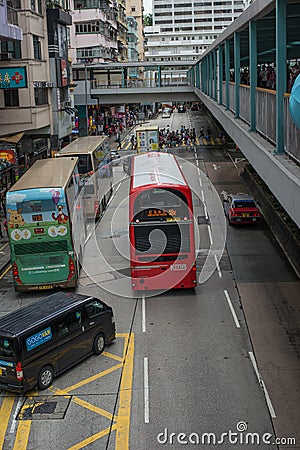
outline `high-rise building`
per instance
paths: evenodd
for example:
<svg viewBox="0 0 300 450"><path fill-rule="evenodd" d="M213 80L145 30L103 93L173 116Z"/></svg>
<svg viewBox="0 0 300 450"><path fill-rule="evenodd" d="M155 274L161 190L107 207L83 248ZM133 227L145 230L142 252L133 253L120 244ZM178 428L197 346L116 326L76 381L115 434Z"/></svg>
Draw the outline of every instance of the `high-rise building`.
<svg viewBox="0 0 300 450"><path fill-rule="evenodd" d="M141 0L127 0L126 3L126 12L127 16L131 16L134 17L137 23L137 30L138 40L137 44L138 48L138 60L140 61L144 61L144 37L143 14L143 1Z"/></svg>
<svg viewBox="0 0 300 450"><path fill-rule="evenodd" d="M227 26L241 14L245 8L245 4L244 0L171 0L167 2L164 0L153 0L153 27L145 27L145 57L146 61L175 61L196 60Z"/></svg>
<svg viewBox="0 0 300 450"><path fill-rule="evenodd" d="M70 43L69 54L73 63L83 63L115 61L119 59L117 36L118 22L118 5L117 1L105 0L71 0L70 7L72 14L72 25L70 28Z"/></svg>

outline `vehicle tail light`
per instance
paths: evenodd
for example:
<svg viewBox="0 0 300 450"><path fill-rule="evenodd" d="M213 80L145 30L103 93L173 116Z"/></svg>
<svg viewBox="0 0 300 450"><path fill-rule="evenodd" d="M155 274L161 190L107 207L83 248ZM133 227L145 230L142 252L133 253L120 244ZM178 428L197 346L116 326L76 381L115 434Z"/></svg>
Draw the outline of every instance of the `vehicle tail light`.
<svg viewBox="0 0 300 450"><path fill-rule="evenodd" d="M70 256L69 261L69 269L68 282L74 275L76 270L75 266L75 262L74 261Z"/></svg>
<svg viewBox="0 0 300 450"><path fill-rule="evenodd" d="M96 213L97 213L99 206L99 204L96 200L94 204L95 212Z"/></svg>
<svg viewBox="0 0 300 450"><path fill-rule="evenodd" d="M14 279L17 283L22 284L22 280L21 282L19 275L18 267L16 263L14 263L13 266L13 277Z"/></svg>
<svg viewBox="0 0 300 450"><path fill-rule="evenodd" d="M196 264L194 262L192 269L194 271L196 271Z"/></svg>
<svg viewBox="0 0 300 450"><path fill-rule="evenodd" d="M16 377L18 381L22 381L24 378L23 373L22 366L21 362L18 362L16 365L15 372L16 370Z"/></svg>

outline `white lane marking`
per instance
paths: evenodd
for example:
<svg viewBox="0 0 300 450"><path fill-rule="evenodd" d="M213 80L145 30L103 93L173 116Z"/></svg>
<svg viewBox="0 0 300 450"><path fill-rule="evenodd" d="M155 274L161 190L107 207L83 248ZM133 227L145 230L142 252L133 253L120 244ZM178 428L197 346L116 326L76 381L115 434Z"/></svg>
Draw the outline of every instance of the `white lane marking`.
<svg viewBox="0 0 300 450"><path fill-rule="evenodd" d="M212 244L213 246L213 241L212 236L211 227L212 226L208 225L208 232L211 246Z"/></svg>
<svg viewBox="0 0 300 450"><path fill-rule="evenodd" d="M24 397L22 396L20 396L16 405L15 411L13 417L12 424L10 429L10 433L14 433L18 422L17 419L16 421L18 413L24 400Z"/></svg>
<svg viewBox="0 0 300 450"><path fill-rule="evenodd" d="M199 170L199 164L198 160L196 160L196 164Z"/></svg>
<svg viewBox="0 0 300 450"><path fill-rule="evenodd" d="M145 423L149 423L149 386L148 367L148 358L146 357L144 357L144 421Z"/></svg>
<svg viewBox="0 0 300 450"><path fill-rule="evenodd" d="M201 187L202 187L201 172L200 168L198 167L199 182L200 186Z"/></svg>
<svg viewBox="0 0 300 450"><path fill-rule="evenodd" d="M251 361L258 380L264 391L265 396L267 404L270 414L272 418L276 418L276 414L269 395L266 387L261 375L260 374L258 370L257 364L253 352L248 352Z"/></svg>
<svg viewBox="0 0 300 450"><path fill-rule="evenodd" d="M227 291L228 290L224 290L224 293L226 298L234 320L237 328L240 328L240 325L236 314L234 309L229 295Z"/></svg>
<svg viewBox="0 0 300 450"><path fill-rule="evenodd" d="M201 193L203 205L204 208L205 218L208 219L207 209L205 203L204 191L202 190L201 189Z"/></svg>
<svg viewBox="0 0 300 450"><path fill-rule="evenodd" d="M146 332L146 318L145 301L145 295L142 295L142 332Z"/></svg>
<svg viewBox="0 0 300 450"><path fill-rule="evenodd" d="M219 263L216 255L214 255L214 257L218 273L220 279L222 277L222 273L220 269Z"/></svg>

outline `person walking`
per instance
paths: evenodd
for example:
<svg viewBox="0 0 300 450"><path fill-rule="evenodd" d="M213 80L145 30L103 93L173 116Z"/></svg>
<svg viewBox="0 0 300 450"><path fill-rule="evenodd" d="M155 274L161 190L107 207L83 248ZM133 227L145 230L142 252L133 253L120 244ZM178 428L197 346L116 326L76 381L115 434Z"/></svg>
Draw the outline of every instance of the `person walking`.
<svg viewBox="0 0 300 450"><path fill-rule="evenodd" d="M204 126L202 126L200 130L200 133L199 138L202 139L204 138Z"/></svg>
<svg viewBox="0 0 300 450"><path fill-rule="evenodd" d="M121 136L119 132L117 132L116 141L118 144L117 149L121 149Z"/></svg>
<svg viewBox="0 0 300 450"><path fill-rule="evenodd" d="M133 151L135 148L135 137L133 133L130 140L132 148Z"/></svg>

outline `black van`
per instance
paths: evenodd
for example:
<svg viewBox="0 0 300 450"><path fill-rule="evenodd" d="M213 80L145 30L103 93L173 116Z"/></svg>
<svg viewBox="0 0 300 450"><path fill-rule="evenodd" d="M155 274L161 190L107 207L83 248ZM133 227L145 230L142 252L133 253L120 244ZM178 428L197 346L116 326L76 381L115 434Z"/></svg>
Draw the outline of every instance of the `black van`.
<svg viewBox="0 0 300 450"><path fill-rule="evenodd" d="M30 389L37 385L39 389L46 389L52 384L53 378L93 353L99 355L103 350L106 344L110 344L115 338L115 324L112 308L97 298L70 292L57 292L31 305L18 310L0 318L0 389L21 393Z"/></svg>

